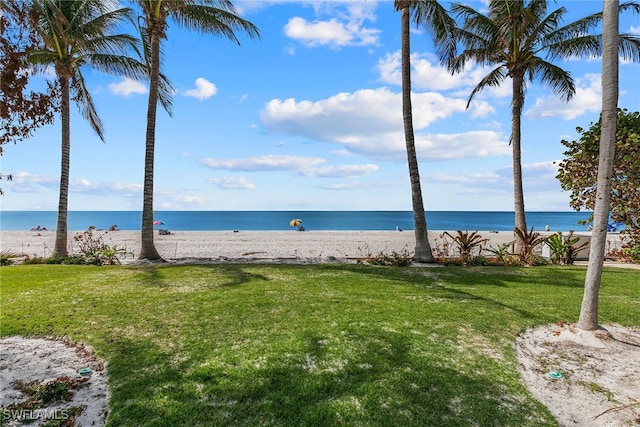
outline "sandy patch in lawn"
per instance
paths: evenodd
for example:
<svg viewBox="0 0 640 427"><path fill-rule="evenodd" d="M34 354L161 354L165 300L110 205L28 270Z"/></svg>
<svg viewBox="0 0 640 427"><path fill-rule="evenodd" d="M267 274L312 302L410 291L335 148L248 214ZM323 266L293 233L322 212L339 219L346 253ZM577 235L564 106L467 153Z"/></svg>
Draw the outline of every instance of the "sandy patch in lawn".
<svg viewBox="0 0 640 427"><path fill-rule="evenodd" d="M640 426L640 330L622 327L618 325L606 325L603 330L583 331L570 324L561 323L557 325L548 325L529 330L519 335L516 342L516 351L522 376L531 394L547 407L562 426Z"/></svg>
<svg viewBox="0 0 640 427"><path fill-rule="evenodd" d="M73 416L73 408L83 408L75 419L75 426L87 426L98 427L104 425L107 417L110 393L107 385L106 370L103 362L96 359L86 347L70 345L62 341L46 339L29 339L15 336L0 339L0 417L6 426L23 425L19 419L35 420L28 425L35 426L42 425L47 419L68 420ZM37 405L28 411L15 406L27 400L28 396L15 388L16 382L29 383L36 380L40 386L55 380L71 382L78 385L71 399L64 402L55 402L42 407ZM92 369L90 375L81 375L78 371L84 368Z"/></svg>

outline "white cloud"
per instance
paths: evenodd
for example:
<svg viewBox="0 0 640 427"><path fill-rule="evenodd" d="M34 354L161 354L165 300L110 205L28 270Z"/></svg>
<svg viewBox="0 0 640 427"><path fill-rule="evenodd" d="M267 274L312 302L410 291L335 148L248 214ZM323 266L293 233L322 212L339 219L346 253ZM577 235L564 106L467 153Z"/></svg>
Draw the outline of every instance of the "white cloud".
<svg viewBox="0 0 640 427"><path fill-rule="evenodd" d="M217 185L218 188L226 190L255 190L255 184L249 180L244 176L228 176L230 177L218 178L213 178L209 179L210 183Z"/></svg>
<svg viewBox="0 0 640 427"><path fill-rule="evenodd" d="M298 41L310 47L323 46L340 47L357 45L359 46L374 45L378 43L380 30L365 27L365 22L376 20L372 9L377 5L360 2L349 2L332 5L327 3L315 5L316 15L326 12L333 17L327 20L317 19L312 22L298 16L291 18L284 28L285 35L290 38Z"/></svg>
<svg viewBox="0 0 640 427"><path fill-rule="evenodd" d="M302 157L287 155L267 155L260 157L255 157L239 159L227 159L205 158L201 159L200 163L205 166L212 169L219 169L233 171L241 171L252 172L263 171L286 170L300 170L326 162L324 158Z"/></svg>
<svg viewBox="0 0 640 427"><path fill-rule="evenodd" d="M2 186L6 188L10 188L12 192L21 193L34 193L45 192L50 189L59 187L59 177L47 176L39 175L24 171L18 171L13 173L12 174L12 181L3 182Z"/></svg>
<svg viewBox="0 0 640 427"><path fill-rule="evenodd" d="M638 27L630 26L629 33L636 35L640 35L640 26Z"/></svg>
<svg viewBox="0 0 640 427"><path fill-rule="evenodd" d="M412 87L418 89L439 91L456 90L455 95L467 99L473 89L490 70L470 63L460 73L452 74L445 67L440 65L436 55L429 53L413 53L411 57L412 75ZM379 74L379 81L395 85L401 86L401 51L396 51L385 56L379 60L376 66ZM510 81L506 78L504 83L497 87L488 87L476 96L476 100L479 96L503 98L511 95Z"/></svg>
<svg viewBox="0 0 640 427"><path fill-rule="evenodd" d="M131 94L143 94L148 92L146 85L142 83L128 78L124 78L120 83L109 84L108 87L109 91L117 95L122 95L127 96Z"/></svg>
<svg viewBox="0 0 640 427"><path fill-rule="evenodd" d="M554 95L536 98L534 106L525 111L525 118L532 119L554 117L560 117L565 120L570 120L589 112L599 112L601 109L601 99L602 95L601 80L600 74L586 74L584 77L576 79L575 84L576 88L576 92L571 100L567 103L562 101L559 97Z"/></svg>
<svg viewBox="0 0 640 427"><path fill-rule="evenodd" d="M353 93L341 93L318 102L274 99L267 103L260 113L261 122L267 131L278 134L299 135L308 139L344 145L341 154L358 153L380 158L402 159L406 156L401 101L401 95L385 88L360 90ZM436 121L447 118L456 113L465 111L466 101L447 97L437 93L416 93L413 98L414 129L416 133L416 144L422 156L432 160L462 157L473 157L504 154L508 149L499 132L487 131L477 131L447 135L424 135L422 131ZM482 101L472 106L472 115L479 116L492 111L492 107Z"/></svg>
<svg viewBox="0 0 640 427"><path fill-rule="evenodd" d="M184 96L193 97L199 100L205 100L213 96L217 93L217 89L216 85L201 77L198 77L195 81L196 88L184 91L183 94Z"/></svg>
<svg viewBox="0 0 640 427"><path fill-rule="evenodd" d="M464 187L465 191L469 191L476 194L480 191L503 192L513 190L513 170L511 166L499 169L492 173L486 173L468 172L462 171L456 174L440 173L427 174L425 182L445 184L455 184ZM528 193L551 191L556 193L560 184L556 178L558 168L554 161L545 161L525 164L522 165L523 177L523 184L525 188L525 201Z"/></svg>
<svg viewBox="0 0 640 427"><path fill-rule="evenodd" d="M208 168L235 171L253 172L266 171L289 171L294 173L299 176L328 178L339 177L353 177L368 174L379 170L379 166L374 164L352 164L332 166L333 165L324 165L327 159L310 157L303 157L284 155L266 155L261 157L257 157L234 159L221 159L207 158L201 159L200 163ZM209 181L219 185L224 181L216 180Z"/></svg>
<svg viewBox="0 0 640 427"><path fill-rule="evenodd" d="M331 166L313 167L301 170L298 175L312 177L351 177L363 175L378 171L380 166L373 164L360 164L358 165L347 165Z"/></svg>
<svg viewBox="0 0 640 427"><path fill-rule="evenodd" d="M347 143L359 135L377 135L402 129L402 120L401 95L384 88L377 89L365 89L350 93L340 93L329 98L315 102L303 100L299 102L292 98L283 100L275 99L268 102L260 113L260 118L266 129L274 133L283 133L298 134L318 140ZM449 116L456 112L462 112L465 108L465 101L458 99L452 99L436 93L419 93L413 97L414 126L418 129L424 128L435 121Z"/></svg>

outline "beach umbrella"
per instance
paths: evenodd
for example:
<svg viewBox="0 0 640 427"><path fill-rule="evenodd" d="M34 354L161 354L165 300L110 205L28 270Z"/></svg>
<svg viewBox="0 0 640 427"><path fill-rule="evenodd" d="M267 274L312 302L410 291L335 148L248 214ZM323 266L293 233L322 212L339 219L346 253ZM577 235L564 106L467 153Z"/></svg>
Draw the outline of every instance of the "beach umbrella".
<svg viewBox="0 0 640 427"><path fill-rule="evenodd" d="M155 225L164 225L164 222L160 220L154 220L153 223Z"/></svg>
<svg viewBox="0 0 640 427"><path fill-rule="evenodd" d="M291 220L290 223L289 223L291 227L296 227L300 225L302 221L301 219L295 219Z"/></svg>

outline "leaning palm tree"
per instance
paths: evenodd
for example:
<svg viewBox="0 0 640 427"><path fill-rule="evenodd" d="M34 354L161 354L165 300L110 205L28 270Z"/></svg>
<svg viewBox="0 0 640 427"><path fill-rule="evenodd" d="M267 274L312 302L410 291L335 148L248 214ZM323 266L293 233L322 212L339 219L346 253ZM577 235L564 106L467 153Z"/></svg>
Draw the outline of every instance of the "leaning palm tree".
<svg viewBox="0 0 640 427"><path fill-rule="evenodd" d="M147 116L144 183L143 188L143 203L140 260L162 260L154 244L153 225L153 192L155 137L157 106L159 99L161 43L166 38L169 20L188 29L225 37L234 42L240 44L235 32L242 31L252 38L259 38L259 31L253 24L237 16L235 8L230 0L137 0L136 2L142 10L141 33L144 39L145 51L149 66L150 82Z"/></svg>
<svg viewBox="0 0 640 427"><path fill-rule="evenodd" d="M56 235L53 256L68 257L67 238L67 223L70 159L70 104L72 99L76 102L83 117L88 120L92 128L104 142L103 126L95 108L92 98L86 86L82 71L84 65L88 65L100 71L138 79L144 77L145 69L141 64L125 55L128 51L137 47L136 39L126 34L110 34L132 11L127 8L117 8L117 2L96 0L43 0L30 2L29 7L35 8L40 18L37 28L39 35L42 39L44 47L32 52L28 59L40 71L52 66L60 86L61 128L61 171Z"/></svg>
<svg viewBox="0 0 640 427"><path fill-rule="evenodd" d="M469 96L467 108L476 94L488 87L497 86L507 79L511 78L512 94L512 112L511 137L514 183L515 227L523 232L527 230L524 199L521 159L521 118L527 83L538 79L566 102L575 94L575 86L570 73L550 62L555 59L587 55L599 55L601 50L598 36L589 35L589 31L601 23L602 13L597 13L561 27L562 20L567 11L563 6L547 14L547 0L490 0L487 16L464 4L457 3L452 6L452 12L462 19L461 29L457 33L464 50L450 65L451 72L460 72L468 61L495 67L478 83ZM621 37L620 52L626 56L633 56L633 37Z"/></svg>
<svg viewBox="0 0 640 427"><path fill-rule="evenodd" d="M414 218L415 247L413 261L431 263L435 262L428 238L428 231L422 194L413 125L413 118L411 98L410 30L410 23L412 15L416 25L424 25L430 30L441 60L446 62L451 60L455 51L455 42L452 29L454 25L453 21L437 1L429 0L395 0L394 8L401 11L401 22L402 94L403 120L412 198L412 207Z"/></svg>

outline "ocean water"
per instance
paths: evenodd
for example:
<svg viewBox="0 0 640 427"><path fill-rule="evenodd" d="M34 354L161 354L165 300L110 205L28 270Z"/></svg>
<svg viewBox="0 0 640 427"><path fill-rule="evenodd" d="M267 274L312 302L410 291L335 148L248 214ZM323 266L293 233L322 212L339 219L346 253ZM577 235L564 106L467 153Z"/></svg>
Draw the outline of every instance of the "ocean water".
<svg viewBox="0 0 640 427"><path fill-rule="evenodd" d="M398 227L411 231L414 227L412 211L157 211L155 218L164 223L154 227L180 231L217 230L291 230L289 223L294 218L300 218L304 227L309 230L394 230ZM433 211L426 214L428 230L487 230L510 231L514 228L514 212ZM68 216L68 229L74 231L82 231L93 225L100 229L116 225L123 230L139 230L141 226L141 211L69 211ZM542 231L547 224L554 231L586 231L589 227L578 223L582 220L588 220L591 212L527 212L527 227ZM0 230L28 230L39 225L50 230L56 229L57 211L2 211L0 215Z"/></svg>

